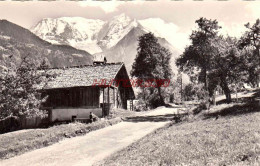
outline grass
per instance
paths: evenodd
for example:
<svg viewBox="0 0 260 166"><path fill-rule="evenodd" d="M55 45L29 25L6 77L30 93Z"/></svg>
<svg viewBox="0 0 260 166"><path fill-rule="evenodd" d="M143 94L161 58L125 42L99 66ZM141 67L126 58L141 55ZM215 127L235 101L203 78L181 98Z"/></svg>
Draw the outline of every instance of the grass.
<svg viewBox="0 0 260 166"><path fill-rule="evenodd" d="M114 154L97 164L98 165L199 165L242 165L260 165L260 111L258 103L253 99L259 95L259 92L252 97L242 97L237 103L225 104L221 104L214 107L208 112L203 111L195 117L196 120L182 122L177 124L173 123L150 134L122 150Z"/></svg>
<svg viewBox="0 0 260 166"><path fill-rule="evenodd" d="M5 159L36 149L48 146L58 142L66 138L68 138L86 134L94 130L100 129L120 122L122 121L121 118L115 118L107 120L99 121L90 124L76 123L64 124L55 126L45 129L34 129L22 130L8 133L0 135L0 159Z"/></svg>
<svg viewBox="0 0 260 166"><path fill-rule="evenodd" d="M118 108L116 109L112 109L110 112L110 114L108 118L112 118L121 117L119 118L130 117L135 116L141 113L136 112L123 109Z"/></svg>

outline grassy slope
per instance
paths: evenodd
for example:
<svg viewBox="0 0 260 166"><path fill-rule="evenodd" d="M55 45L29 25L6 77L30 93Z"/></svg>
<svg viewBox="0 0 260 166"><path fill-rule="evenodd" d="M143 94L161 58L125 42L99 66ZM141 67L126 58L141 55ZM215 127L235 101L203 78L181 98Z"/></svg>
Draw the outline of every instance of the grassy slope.
<svg viewBox="0 0 260 166"><path fill-rule="evenodd" d="M17 131L4 134L0 134L0 159L6 159L14 156L19 155L32 150L37 149L51 145L58 142L63 139L77 136L86 134L92 131L106 127L121 122L123 117L130 116L134 116L136 112L124 110L117 109L119 110L114 109L116 110L112 110L111 116L106 120L102 121L98 121L90 124L76 123L64 124L55 126L45 129L30 129Z"/></svg>
<svg viewBox="0 0 260 166"><path fill-rule="evenodd" d="M156 131L124 149L116 153L98 164L99 165L259 165L260 161L260 112L259 105L250 98L243 98L239 104L222 104L213 108L211 112L198 115L197 119L196 121L184 122L171 125ZM217 120L218 114L220 116Z"/></svg>
<svg viewBox="0 0 260 166"><path fill-rule="evenodd" d="M36 149L48 146L58 142L63 139L77 136L86 134L86 133L118 123L122 121L121 118L115 118L110 120L98 121L90 124L76 123L64 124L56 126L51 127L46 129L35 129L23 130L4 134L0 135L0 159L4 159L8 158Z"/></svg>

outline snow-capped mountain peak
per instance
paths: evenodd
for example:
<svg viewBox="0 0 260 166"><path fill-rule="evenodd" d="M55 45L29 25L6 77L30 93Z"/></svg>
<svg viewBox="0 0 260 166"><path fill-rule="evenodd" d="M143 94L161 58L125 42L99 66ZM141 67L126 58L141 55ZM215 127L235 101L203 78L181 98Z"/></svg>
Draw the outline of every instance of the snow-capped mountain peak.
<svg viewBox="0 0 260 166"><path fill-rule="evenodd" d="M132 19L124 13L121 14L113 17L112 20L115 20L119 22L128 22Z"/></svg>
<svg viewBox="0 0 260 166"><path fill-rule="evenodd" d="M33 33L45 40L55 44L63 44L70 45L76 48L84 50L92 54L104 51L109 49L113 47L129 33L133 29L137 27L141 29L145 32L152 32L158 37L164 38L171 43L176 41L174 37L168 32L175 32L179 29L175 24L171 23L167 23L163 20L159 18L151 18L140 20L132 19L124 13L115 16L108 21L104 21L96 19L88 19L80 17L71 17L51 18L47 18L40 21L36 26L31 29Z"/></svg>
<svg viewBox="0 0 260 166"><path fill-rule="evenodd" d="M54 44L63 44L70 45L76 48L85 50L89 52L90 53L100 52L102 51L98 45L93 43L97 43L97 35L100 30L104 24L105 22L101 20L87 19L80 17L62 17L60 18L55 18L57 19L50 18L46 18L42 20L35 26L31 29L31 31L41 38L50 42Z"/></svg>
<svg viewBox="0 0 260 166"><path fill-rule="evenodd" d="M138 24L136 20L131 18L127 16L124 13L114 17L104 25L102 29L99 34L99 42L98 44L102 47L100 48L108 49L116 45L126 34L130 32L131 29L138 26Z"/></svg>
<svg viewBox="0 0 260 166"><path fill-rule="evenodd" d="M107 57L108 62L124 62L128 71L130 71L133 62L137 53L138 41L138 37L145 33L152 32L158 38L158 42L163 46L169 49L173 54L172 66L175 67L174 59L180 52L178 48L182 48L183 42L181 42L183 38L182 34L178 32L178 28L174 23L166 22L159 18L151 18L140 20L132 19L124 13L114 17L107 21L77 17L46 18L40 21L36 26L31 29L31 31L41 38L55 44L69 45L76 48L84 50L90 53L94 56L101 54Z"/></svg>

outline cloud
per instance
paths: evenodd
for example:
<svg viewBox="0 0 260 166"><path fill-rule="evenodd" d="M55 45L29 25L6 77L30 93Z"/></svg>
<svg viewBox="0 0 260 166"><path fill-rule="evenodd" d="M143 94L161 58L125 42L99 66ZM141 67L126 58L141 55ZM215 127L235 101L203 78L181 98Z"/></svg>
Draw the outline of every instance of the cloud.
<svg viewBox="0 0 260 166"><path fill-rule="evenodd" d="M152 32L157 36L159 36L165 38L171 44L180 52L182 52L187 44L189 44L189 37L188 33L184 33L180 32L180 28L175 24L171 22L167 23L163 20L159 18L148 18L150 19L140 20L139 21L145 29Z"/></svg>
<svg viewBox="0 0 260 166"><path fill-rule="evenodd" d="M228 35L232 37L238 37L238 38L242 36L245 32L247 30L245 26L243 25L245 24L238 23L234 23L226 24L223 22L219 22L219 25L222 27L219 32L223 35L226 36Z"/></svg>
<svg viewBox="0 0 260 166"><path fill-rule="evenodd" d="M106 13L111 13L117 11L118 11L119 6L129 4L139 5L145 3L145 1L143 0L124 1L114 0L104 1L92 0L88 0L86 1L82 1L77 3L82 7L96 7L100 8Z"/></svg>
<svg viewBox="0 0 260 166"><path fill-rule="evenodd" d="M249 12L250 10L252 15L255 19L260 18L260 3L258 2L252 2L247 5L246 6L247 9L249 9Z"/></svg>
<svg viewBox="0 0 260 166"><path fill-rule="evenodd" d="M100 8L106 13L111 13L117 11L118 6L119 6L125 2L121 1L117 1L115 0L107 1L95 1L92 0L88 1L84 1L78 2L79 5L83 7L96 7Z"/></svg>

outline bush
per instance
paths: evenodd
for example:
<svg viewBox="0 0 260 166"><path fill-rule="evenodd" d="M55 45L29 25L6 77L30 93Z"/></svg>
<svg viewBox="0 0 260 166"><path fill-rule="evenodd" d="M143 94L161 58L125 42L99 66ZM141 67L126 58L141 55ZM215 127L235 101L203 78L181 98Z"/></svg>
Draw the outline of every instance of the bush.
<svg viewBox="0 0 260 166"><path fill-rule="evenodd" d="M4 119L0 120L0 132L1 134L4 133L17 130L21 128L21 123L18 117L13 116L9 116L11 117L8 117Z"/></svg>
<svg viewBox="0 0 260 166"><path fill-rule="evenodd" d="M201 112L202 111L207 109L208 107L207 108L207 103L203 102L201 103L197 106L197 107L192 110L193 114L195 114L195 115Z"/></svg>
<svg viewBox="0 0 260 166"><path fill-rule="evenodd" d="M149 107L153 109L159 107L159 106L163 106L165 104L163 103L162 102L159 97L158 95L150 95L149 99L148 97Z"/></svg>
<svg viewBox="0 0 260 166"><path fill-rule="evenodd" d="M41 103L47 99L45 98L41 98L41 95L36 86L37 85L43 84L47 82L47 79L44 79L47 74L43 69L41 73L37 70L44 67L44 64L40 65L37 64L27 57L25 57L19 65L13 67L9 67L7 70L0 75L0 119L2 119L11 116L16 116L20 117L25 116L34 116L43 114L43 110L40 110Z"/></svg>
<svg viewBox="0 0 260 166"><path fill-rule="evenodd" d="M184 98L186 101L195 100L207 100L209 94L208 93L205 89L203 84L194 84L190 83L184 87L183 94Z"/></svg>
<svg viewBox="0 0 260 166"><path fill-rule="evenodd" d="M134 107L134 110L138 112L145 111L147 111L148 110L147 105L144 100L140 98Z"/></svg>
<svg viewBox="0 0 260 166"><path fill-rule="evenodd" d="M165 102L161 100L159 93L158 94L158 89L153 87L147 87L141 90L143 91L139 93L137 97L138 101L139 100L135 107L135 110L138 111L147 111L148 109L152 109L156 108L160 106L165 106ZM168 98L170 95L168 92L169 89L165 88L166 87L161 87L161 94L164 100L167 96Z"/></svg>
<svg viewBox="0 0 260 166"><path fill-rule="evenodd" d="M44 128L49 126L49 120L48 115L45 114L44 116L23 117L12 116L5 118L1 120L0 121L0 134L9 132L23 129L34 128Z"/></svg>

